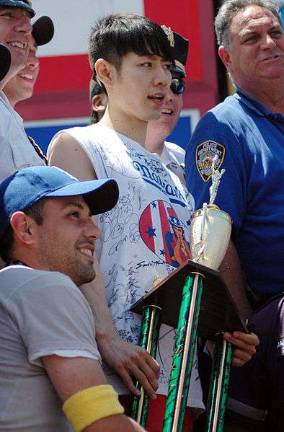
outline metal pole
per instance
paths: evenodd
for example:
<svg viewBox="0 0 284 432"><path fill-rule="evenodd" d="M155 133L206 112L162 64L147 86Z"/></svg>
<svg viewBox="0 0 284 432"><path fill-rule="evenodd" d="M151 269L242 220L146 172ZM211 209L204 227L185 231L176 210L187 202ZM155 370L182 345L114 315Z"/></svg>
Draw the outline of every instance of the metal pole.
<svg viewBox="0 0 284 432"><path fill-rule="evenodd" d="M230 373L230 368L232 356L232 345L223 339L223 334L218 335L215 345L210 386L207 411L207 425L206 432L223 432L224 424L224 419L228 395L228 389Z"/></svg>
<svg viewBox="0 0 284 432"><path fill-rule="evenodd" d="M183 428L184 419L187 402L190 379L196 345L198 319L199 315L203 286L202 275L198 273L191 273L186 279L183 288L182 300L176 333L175 347L172 362L172 367L169 382L169 387L163 426L162 432L180 432Z"/></svg>
<svg viewBox="0 0 284 432"><path fill-rule="evenodd" d="M139 346L147 350L153 358L156 358L157 349L160 325L161 312L161 308L155 305L151 305L143 308L143 312L140 332L139 343L138 341ZM136 388L140 390L140 396L134 396L132 400L131 407L130 416L139 423L142 427L146 426L148 411L149 401L149 397L145 393L143 388L140 383L136 380L135 384Z"/></svg>

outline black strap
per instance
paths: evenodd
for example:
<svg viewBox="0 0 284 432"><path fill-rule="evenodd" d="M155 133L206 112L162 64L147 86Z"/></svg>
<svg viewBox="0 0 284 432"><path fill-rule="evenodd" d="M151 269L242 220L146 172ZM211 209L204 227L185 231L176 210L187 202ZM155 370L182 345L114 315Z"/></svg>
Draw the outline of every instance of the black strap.
<svg viewBox="0 0 284 432"><path fill-rule="evenodd" d="M46 157L39 146L32 137L28 136L28 138L34 149L40 158L44 161L46 165L48 165L48 161Z"/></svg>

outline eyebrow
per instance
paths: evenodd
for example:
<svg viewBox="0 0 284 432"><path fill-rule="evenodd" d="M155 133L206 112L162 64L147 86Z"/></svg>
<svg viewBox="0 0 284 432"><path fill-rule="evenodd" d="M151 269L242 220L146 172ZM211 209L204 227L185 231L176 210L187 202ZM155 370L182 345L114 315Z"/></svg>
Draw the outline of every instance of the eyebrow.
<svg viewBox="0 0 284 432"><path fill-rule="evenodd" d="M77 202L68 202L64 205L63 209L70 207L75 207L81 210L84 210L85 208L81 203ZM87 202L86 205L89 211L89 216L93 216L91 214L91 212L89 208Z"/></svg>

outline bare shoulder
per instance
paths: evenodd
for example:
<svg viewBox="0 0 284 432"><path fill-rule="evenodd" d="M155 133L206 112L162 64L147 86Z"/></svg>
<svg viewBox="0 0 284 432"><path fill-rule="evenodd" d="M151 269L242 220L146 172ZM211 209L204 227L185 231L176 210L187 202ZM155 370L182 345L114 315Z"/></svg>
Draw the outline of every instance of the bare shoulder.
<svg viewBox="0 0 284 432"><path fill-rule="evenodd" d="M49 165L53 165L63 169L81 180L87 180L96 178L96 174L94 170L93 166L87 154L83 148L77 140L72 136L66 132L62 132L57 135L51 142L49 146L48 153L48 157Z"/></svg>

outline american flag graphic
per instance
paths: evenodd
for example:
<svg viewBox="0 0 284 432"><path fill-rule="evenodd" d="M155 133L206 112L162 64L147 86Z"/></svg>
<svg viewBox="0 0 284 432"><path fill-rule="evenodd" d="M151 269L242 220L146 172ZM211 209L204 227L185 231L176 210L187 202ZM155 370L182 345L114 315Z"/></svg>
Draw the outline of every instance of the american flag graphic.
<svg viewBox="0 0 284 432"><path fill-rule="evenodd" d="M187 237L187 228L181 221L171 204L163 200L156 200L158 201L153 201L146 207L141 216L139 223L139 229L141 237L146 245L157 257L171 266L176 267L180 264L178 256L182 255L182 260L185 261L190 259L189 245ZM179 255L176 251L178 245L178 241L175 235L175 230L180 230L181 236L181 240L184 244L185 247L183 252L179 251Z"/></svg>

